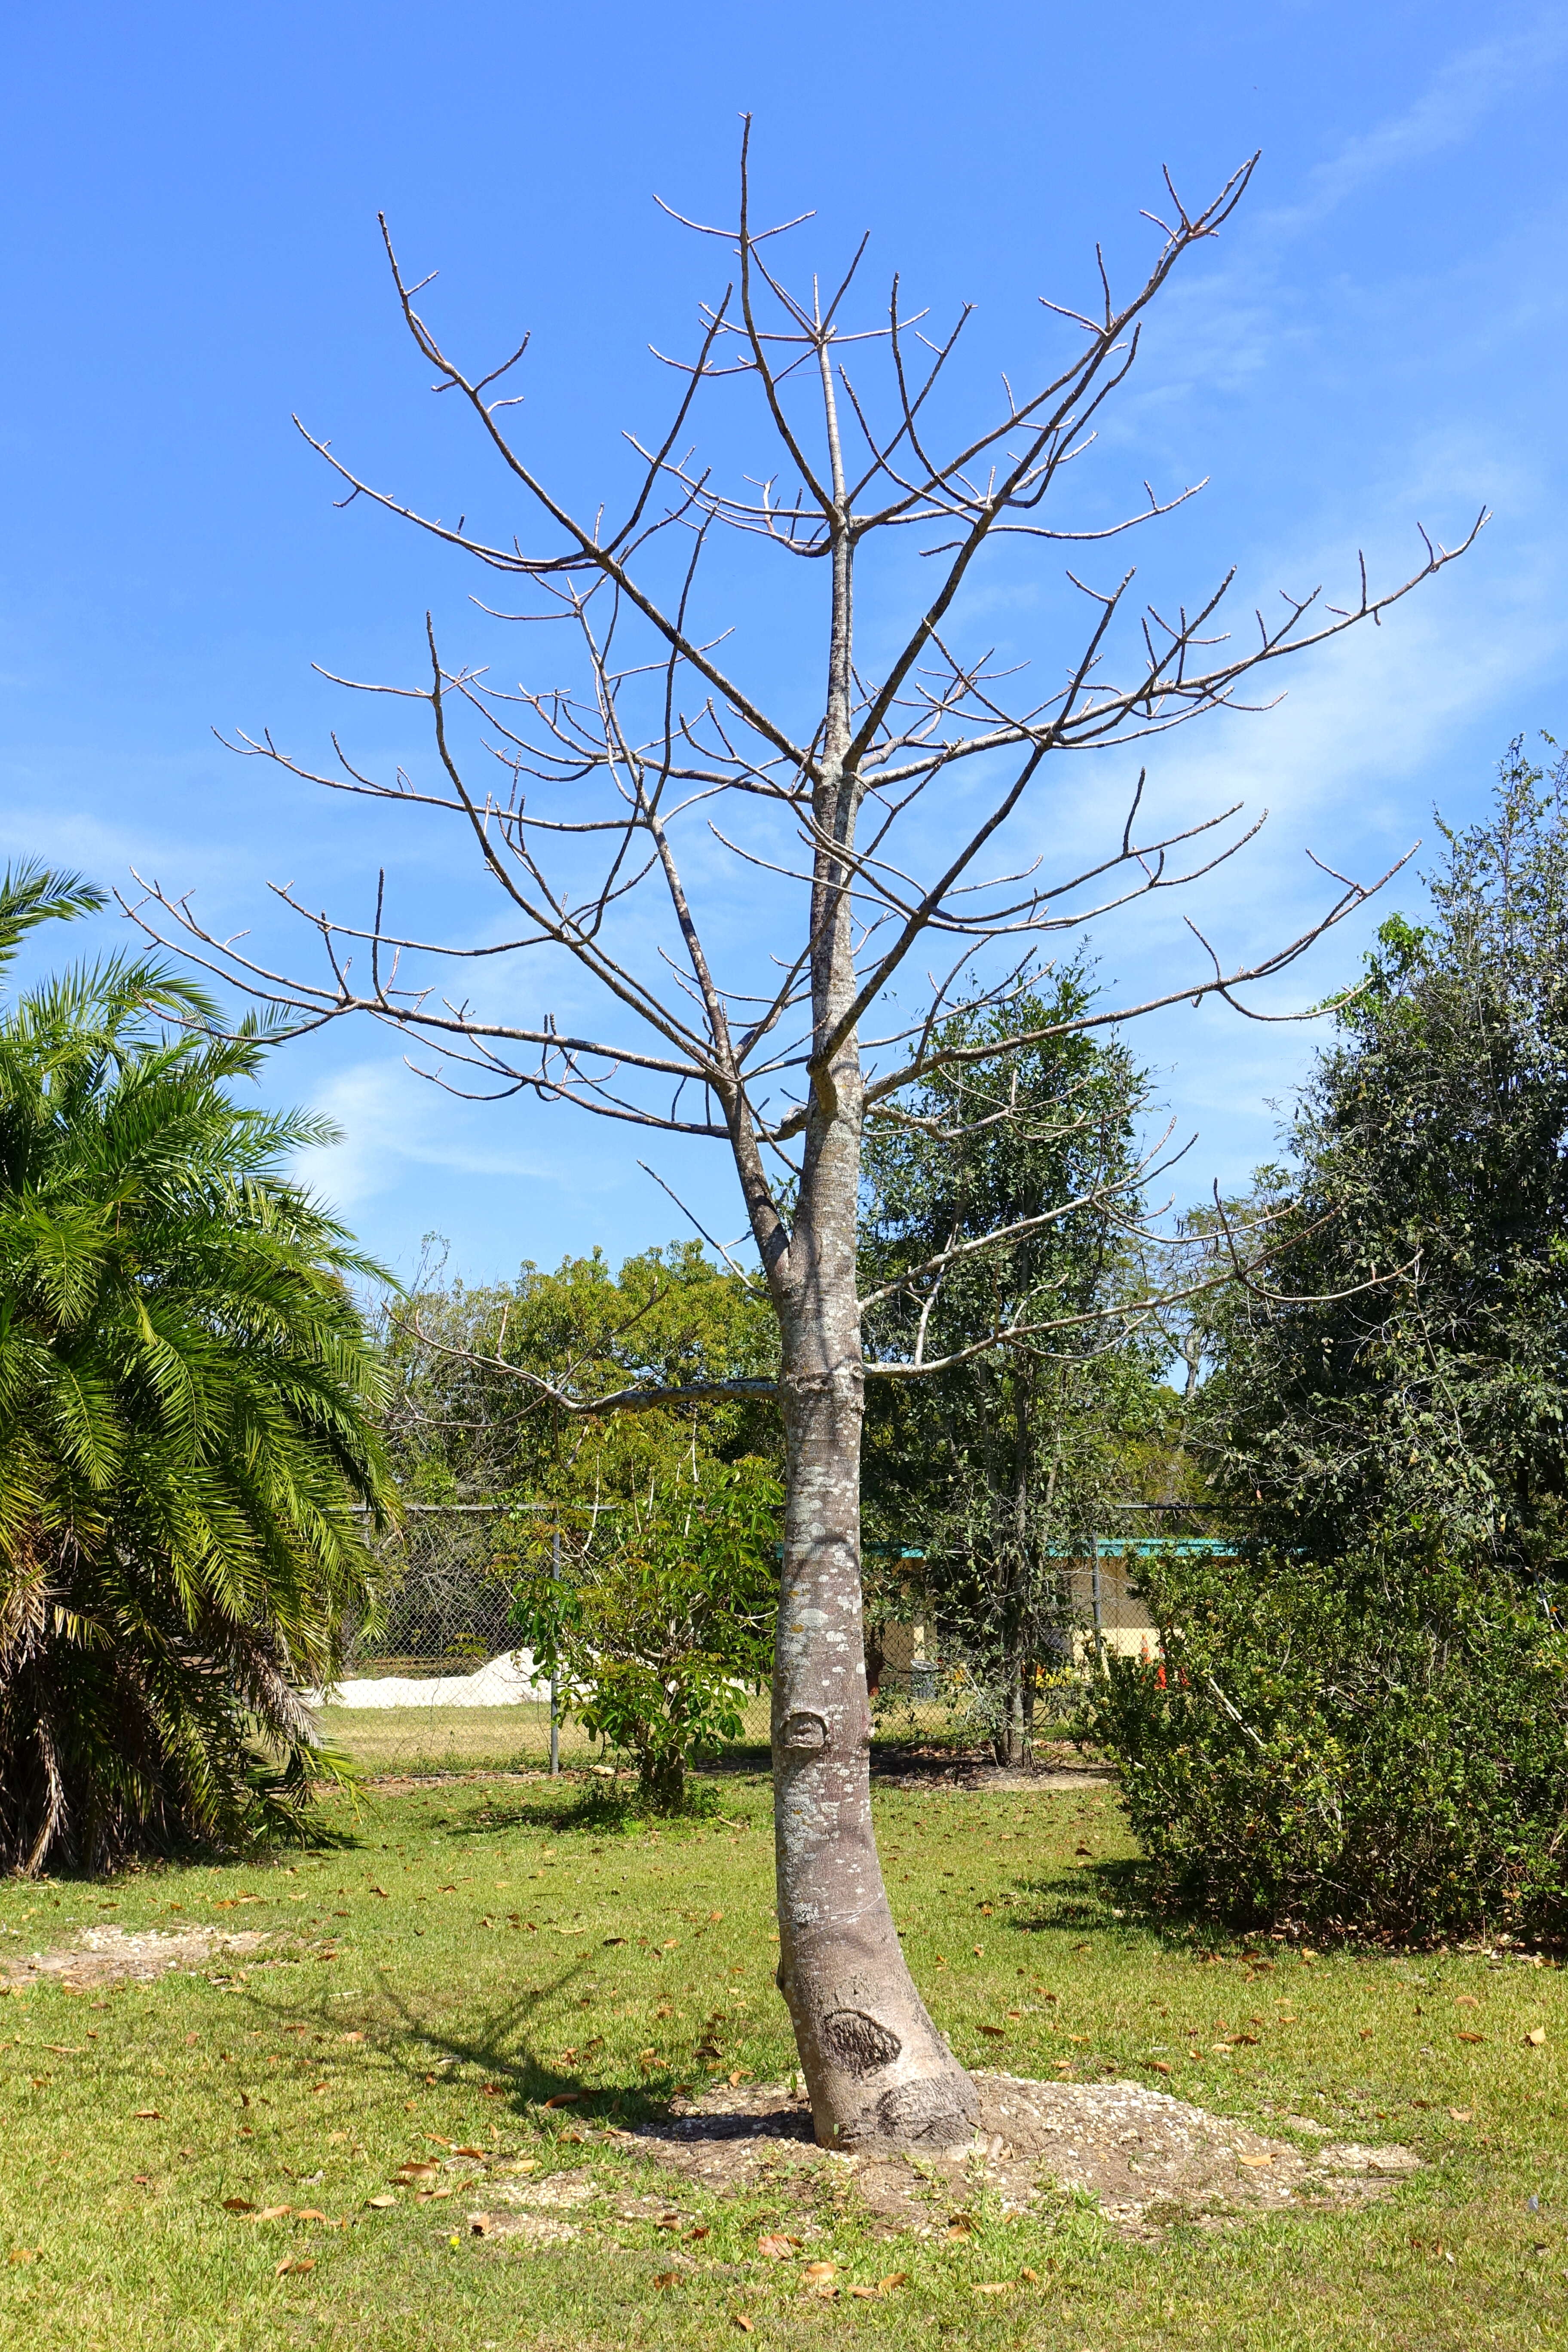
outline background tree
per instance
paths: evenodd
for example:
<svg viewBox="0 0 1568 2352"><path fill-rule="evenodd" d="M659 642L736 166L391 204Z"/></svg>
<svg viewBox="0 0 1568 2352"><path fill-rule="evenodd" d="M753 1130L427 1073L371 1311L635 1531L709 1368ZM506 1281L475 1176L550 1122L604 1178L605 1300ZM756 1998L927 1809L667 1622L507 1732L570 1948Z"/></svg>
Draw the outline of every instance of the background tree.
<svg viewBox="0 0 1568 2352"><path fill-rule="evenodd" d="M394 258L398 299L422 360L471 412L514 502L488 526L418 516L314 442L348 488L411 520L530 598L519 619L544 625L557 683L506 694L444 658L428 625L425 682L397 690L429 715L433 765L380 779L351 761L318 779L404 814L423 808L458 824L506 915L506 930L430 947L384 908L346 924L294 904L326 951L318 979L285 974L205 931L188 905L153 892L142 918L306 1027L362 1013L431 1046L446 1081L473 1091L575 1103L621 1125L711 1139L730 1153L778 1326L787 1495L783 1584L773 1680L781 1969L819 2138L830 2144L952 2142L976 2113L973 2089L926 2013L904 1963L878 1867L871 1825L861 1624L858 1462L865 1379L915 1377L913 1364L865 1359L857 1288L857 1223L865 1124L946 1060L1004 1061L1034 1041L1018 1032L967 1048L935 1045L944 1017L1006 1002L1040 942L1189 878L1173 848L1202 835L1200 871L1218 857L1210 825L1144 832L1140 776L1121 830L1080 867L1010 869L1005 835L1070 752L1121 747L1240 698L1256 671L1371 619L1451 559L1429 543L1412 580L1328 612L1307 593L1234 648L1215 630L1228 580L1167 618L1130 609L1131 573L1083 590L1083 635L1037 681L990 660L985 627L1005 561L1061 540L1101 544L1180 503L1144 491L1120 521L1075 522L1049 502L1135 358L1142 316L1191 249L1219 232L1244 194L1250 164L1196 214L1175 198L1144 283L1119 300L1101 268L1090 313L1048 306L1065 345L1025 390L1009 384L977 425L955 412L951 365L965 319L932 341L894 278L885 312L851 320L857 266L797 299L778 275L778 226L756 227L744 147L736 223L689 226L732 254L731 282L703 312L667 429L638 441L626 496L574 509L541 478L502 386L526 342L488 370L467 370L446 351ZM743 592L702 559L721 532L795 570L825 658L820 696L769 707L758 679L777 670L782 634L771 614L746 678L747 645L729 637ZM605 1024L487 1012L434 985L432 957L489 972L504 949L542 957L575 1007L593 982ZM767 446L739 467L734 492L689 450L699 405L734 393L750 401ZM1279 972L1367 894L1344 882L1321 917L1250 969L1215 958L1151 1000L1171 1003ZM912 1014L889 994L929 955L945 961ZM771 874L772 915L735 926L731 909ZM723 910L724 966L692 883ZM879 606L873 635L857 637L857 587ZM313 774L267 737L240 747ZM977 957L987 974L978 996L952 993Z"/></svg>
<svg viewBox="0 0 1568 2352"><path fill-rule="evenodd" d="M1070 1649L1072 1608L1067 1570L1112 1506L1142 1496L1177 1407L1160 1378L1168 1349L1129 1318L1147 1241L1142 1188L1150 1162L1136 1143L1149 1086L1121 1042L1074 1025L1094 1002L1086 971L1075 965L1050 990L943 1025L938 1047L983 1045L1016 1027L1036 1040L1005 1060L946 1060L895 1105L868 1135L860 1262L867 1333L883 1360L912 1360L922 1349L948 1368L923 1381L874 1383L868 1398L862 1484L868 1527L889 1557L918 1548L923 1605L939 1628L944 1659L962 1663L1003 1761L1022 1763L1029 1751L1037 1668ZM999 1348L987 1343L1007 1328L1038 1332Z"/></svg>
<svg viewBox="0 0 1568 2352"><path fill-rule="evenodd" d="M93 1867L140 1846L195 1836L229 1843L300 1828L321 1761L301 1687L331 1682L341 1664L344 1622L374 1606L374 1570L356 1509L382 1524L393 1499L380 1433L383 1381L348 1285L378 1271L279 1170L297 1149L332 1139L325 1120L239 1107L228 1089L258 1073L261 1042L205 1034L212 1009L187 980L149 962L116 958L72 970L15 998L0 1018L0 1857L25 1871L71 1859ZM103 903L89 885L29 865L0 881L0 971L33 925Z"/></svg>
<svg viewBox="0 0 1568 2352"><path fill-rule="evenodd" d="M1444 835L1444 864L1429 878L1433 920L1418 929L1397 917L1384 925L1364 992L1338 1013L1339 1043L1321 1057L1289 1129L1289 1166L1263 1173L1258 1197L1279 1210L1278 1256L1258 1283L1213 1294L1208 1339L1215 1368L1200 1392L1195 1428L1217 1489L1273 1540L1326 1558L1411 1535L1531 1574L1553 1575L1564 1554L1568 1383L1568 767L1533 765L1517 742L1502 764L1491 822Z"/></svg>
<svg viewBox="0 0 1568 2352"><path fill-rule="evenodd" d="M388 1300L381 1321L392 1382L387 1434L400 1481L423 1502L510 1495L523 1502L563 1492L563 1466L597 1441L574 1403L584 1391L633 1392L644 1411L668 1423L668 1442L678 1450L690 1443L719 1462L780 1451L773 1387L777 1356L777 1324L756 1283L710 1258L698 1242L637 1253L614 1272L601 1253L564 1258L553 1272L525 1263L514 1282L475 1286L445 1276L444 1246L429 1236L425 1264L407 1293Z"/></svg>
<svg viewBox="0 0 1568 2352"><path fill-rule="evenodd" d="M1258 1200L1274 1217L1272 1261L1206 1299L1201 1343L1212 1367L1191 1408L1194 1448L1247 1542L1235 1560L1152 1562L1145 1578L1166 1649L1164 1679L1114 1664L1096 1727L1118 1753L1133 1821L1166 1893L1241 1916L1432 1935L1516 1925L1557 1934L1568 1911L1568 1638L1563 1618L1568 1344L1568 771L1532 764L1516 742L1504 761L1491 821L1445 837L1428 925L1385 922L1363 995L1340 1009L1338 1043L1321 1056L1289 1129L1289 1160L1261 1177Z"/></svg>
<svg viewBox="0 0 1568 2352"><path fill-rule="evenodd" d="M608 1418L588 1424L586 1447L561 1462L536 1498L547 1507L519 1521L518 1622L532 1648L536 1669L554 1677L560 1698L590 1732L635 1755L643 1801L668 1812L682 1806L689 1764L700 1748L741 1735L742 1701L766 1680L776 1614L783 1491L774 1465L751 1455L728 1463L698 1445L698 1431L660 1413Z"/></svg>
<svg viewBox="0 0 1568 2352"><path fill-rule="evenodd" d="M513 1587L520 1633L563 1702L592 1731L636 1755L644 1801L674 1811L683 1802L687 1764L701 1745L739 1734L739 1696L760 1686L777 1601L783 1468L773 1391L778 1326L754 1282L708 1257L698 1242L632 1255L614 1275L601 1254L566 1259L552 1273L526 1264L515 1282L475 1288L427 1276L385 1313L388 1357L395 1372L391 1423L394 1457L408 1487L425 1500L510 1497L512 1513L486 1523L489 1571ZM640 1411L583 1416L571 1402L583 1391L632 1393Z"/></svg>

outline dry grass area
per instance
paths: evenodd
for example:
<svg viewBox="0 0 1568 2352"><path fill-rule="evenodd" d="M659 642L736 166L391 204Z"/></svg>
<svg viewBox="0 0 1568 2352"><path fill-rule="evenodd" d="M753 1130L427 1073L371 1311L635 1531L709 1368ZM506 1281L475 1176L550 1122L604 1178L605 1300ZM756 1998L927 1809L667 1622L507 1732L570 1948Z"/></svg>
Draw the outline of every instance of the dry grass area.
<svg viewBox="0 0 1568 2352"><path fill-rule="evenodd" d="M525 1703L490 1707L413 1706L386 1709L324 1707L319 1717L322 1738L367 1774L377 1777L416 1777L476 1769L526 1770L545 1768L549 1755L549 1711L546 1706ZM600 1748L576 1724L568 1720L560 1727L560 1752L564 1766L582 1766L597 1759Z"/></svg>

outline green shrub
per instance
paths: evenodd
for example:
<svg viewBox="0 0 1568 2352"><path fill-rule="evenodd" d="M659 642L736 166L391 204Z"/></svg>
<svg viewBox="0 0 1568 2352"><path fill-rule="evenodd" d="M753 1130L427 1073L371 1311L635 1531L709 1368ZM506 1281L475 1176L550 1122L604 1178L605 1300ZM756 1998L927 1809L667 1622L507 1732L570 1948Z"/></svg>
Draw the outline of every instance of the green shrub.
<svg viewBox="0 0 1568 2352"><path fill-rule="evenodd" d="M1324 1566L1266 1556L1214 1560L1170 1558L1150 1564L1143 1580L1164 1649L1160 1661L1111 1658L1090 1702L1085 1730L1111 1752L1160 1902L1221 1915L1245 1927L1280 1924L1406 1937L1559 1927L1568 1912L1568 1636L1541 1599L1505 1572L1445 1558L1363 1553Z"/></svg>

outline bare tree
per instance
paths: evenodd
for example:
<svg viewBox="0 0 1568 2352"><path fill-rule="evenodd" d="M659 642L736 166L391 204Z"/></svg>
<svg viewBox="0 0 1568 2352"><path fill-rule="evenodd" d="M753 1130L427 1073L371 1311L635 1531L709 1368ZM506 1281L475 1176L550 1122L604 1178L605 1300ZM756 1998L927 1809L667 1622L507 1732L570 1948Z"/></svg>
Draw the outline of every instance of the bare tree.
<svg viewBox="0 0 1568 2352"><path fill-rule="evenodd" d="M1105 588L1069 572L1087 618L1068 667L1035 685L986 656L964 605L987 551L1015 540L1100 544L1169 512L1192 492L1156 497L1107 529L1054 528L1048 501L1137 357L1141 318L1190 249L1220 232L1247 187L1250 162L1196 215L1170 192L1153 265L1131 299L1115 299L1102 260L1092 316L1049 304L1071 346L1051 379L1019 395L1006 382L988 423L955 435L944 424L949 367L969 311L934 339L892 286L885 317L854 327L845 320L865 242L832 291L789 292L772 257L784 225L753 228L745 142L735 226L683 223L734 257L731 282L701 317L694 358L669 362L679 386L668 431L632 445L637 471L622 514L574 512L536 471L501 388L527 348L475 374L445 350L386 240L398 300L437 390L468 404L529 520L490 536L413 511L310 438L347 486L535 595L532 609L503 617L574 633L568 682L510 694L443 658L429 620L424 682L356 690L403 695L428 709L434 751L427 781L370 774L335 743L338 766L318 775L265 735L235 747L339 791L454 817L508 919L500 939L451 946L416 938L389 917L381 883L371 919L348 924L280 894L316 933L325 959L317 980L282 971L205 929L188 901L143 883L142 924L269 1004L286 1032L364 1013L431 1049L424 1073L466 1094L570 1102L626 1127L716 1140L731 1153L778 1328L789 1489L773 1701L781 1969L820 2141L840 2147L959 2140L976 2114L973 2088L929 2018L900 1952L872 1840L859 1568L858 1460L865 1379L917 1375L920 1358L864 1361L855 1265L862 1128L945 1060L1005 1055L1036 1034L953 1045L947 1020L1023 992L1044 945L1206 873L1257 830L1225 831L1237 809L1164 836L1141 834L1143 776L1104 853L1074 873L990 869L1004 835L1063 754L1136 742L1239 699L1256 672L1378 615L1459 553L1429 542L1410 579L1332 609L1304 594L1237 646L1217 627L1230 574L1191 611L1132 613L1130 571ZM710 614L704 559L726 531L805 568L805 601L826 634L825 687L805 727L765 708ZM565 958L606 1000L604 1029L494 1016L430 981L429 959L479 968L524 952ZM1261 962L1233 969L1201 940L1201 967L1146 1002L1083 1013L1082 1025L1120 1020L1278 975L1370 894L1336 875L1325 911ZM699 400L738 394L754 402L771 457L731 488L689 450ZM742 939L721 977L711 943L735 911L714 871L767 894L788 946ZM885 548L877 641L899 646L878 677L857 657L855 586L871 541ZM893 984L933 949L952 968L920 983L915 1017L897 1010ZM645 1391L568 1401L586 1410L659 1401Z"/></svg>

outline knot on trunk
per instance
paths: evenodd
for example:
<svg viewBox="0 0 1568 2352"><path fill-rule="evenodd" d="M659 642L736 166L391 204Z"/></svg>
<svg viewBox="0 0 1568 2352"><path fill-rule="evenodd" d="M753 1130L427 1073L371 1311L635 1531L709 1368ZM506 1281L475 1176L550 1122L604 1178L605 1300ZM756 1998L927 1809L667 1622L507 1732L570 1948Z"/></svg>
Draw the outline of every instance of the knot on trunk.
<svg viewBox="0 0 1568 2352"><path fill-rule="evenodd" d="M808 1711L796 1711L786 1717L782 1733L783 1746L787 1751L795 1753L815 1753L826 1747L828 1740L828 1725L823 1717Z"/></svg>
<svg viewBox="0 0 1568 2352"><path fill-rule="evenodd" d="M953 2073L936 2079L924 2078L892 2086L858 2116L851 2136L854 2140L888 2140L948 2147L971 2137L979 2111L977 2094L966 2076Z"/></svg>
<svg viewBox="0 0 1568 2352"><path fill-rule="evenodd" d="M777 1385L780 1394L785 1401L804 1402L847 1389L858 1397L863 1394L865 1372L863 1360L857 1354L829 1366L783 1371Z"/></svg>
<svg viewBox="0 0 1568 2352"><path fill-rule="evenodd" d="M903 2045L900 2036L875 2018L859 2010L845 2009L831 2012L821 2021L820 2039L826 2053L852 2076L860 2077L887 2066L900 2055Z"/></svg>

